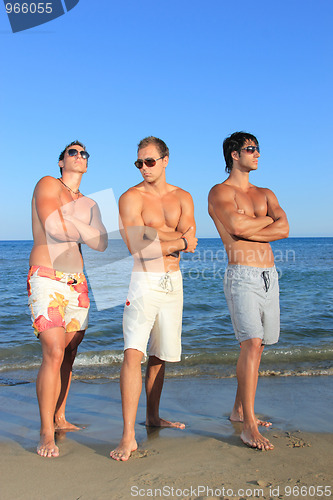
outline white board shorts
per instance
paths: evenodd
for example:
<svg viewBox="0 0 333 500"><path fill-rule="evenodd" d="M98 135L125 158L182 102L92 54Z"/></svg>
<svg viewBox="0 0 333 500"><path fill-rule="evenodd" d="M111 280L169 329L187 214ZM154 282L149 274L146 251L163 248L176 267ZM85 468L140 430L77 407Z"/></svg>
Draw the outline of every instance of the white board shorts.
<svg viewBox="0 0 333 500"><path fill-rule="evenodd" d="M148 341L149 341L149 356L155 356L163 361L174 362L181 361L181 341L183 298L183 285L181 272L177 271L172 273L132 272L128 295L125 305L123 319L124 351L128 349L135 349L141 351L146 358Z"/></svg>

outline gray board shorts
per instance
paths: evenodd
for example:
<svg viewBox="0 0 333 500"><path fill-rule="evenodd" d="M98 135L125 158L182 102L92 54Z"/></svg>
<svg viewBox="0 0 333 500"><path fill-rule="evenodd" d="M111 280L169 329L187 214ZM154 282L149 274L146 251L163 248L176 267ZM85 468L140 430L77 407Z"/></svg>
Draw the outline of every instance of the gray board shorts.
<svg viewBox="0 0 333 500"><path fill-rule="evenodd" d="M240 342L254 338L260 338L263 344L268 345L276 343L279 337L280 328L279 285L278 278L278 274L275 266L268 268L262 268L240 265L228 265L224 278L224 291L230 314L236 338Z"/></svg>

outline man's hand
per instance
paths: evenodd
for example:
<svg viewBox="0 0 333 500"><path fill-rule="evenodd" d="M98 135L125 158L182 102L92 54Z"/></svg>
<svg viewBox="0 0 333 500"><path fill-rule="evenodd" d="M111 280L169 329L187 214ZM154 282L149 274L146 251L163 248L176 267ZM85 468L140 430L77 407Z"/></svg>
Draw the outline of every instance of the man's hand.
<svg viewBox="0 0 333 500"><path fill-rule="evenodd" d="M182 237L185 237L187 241L187 249L183 251L187 253L187 252L194 253L195 250L198 242L198 240L195 236L195 228L192 226L191 225L182 235Z"/></svg>

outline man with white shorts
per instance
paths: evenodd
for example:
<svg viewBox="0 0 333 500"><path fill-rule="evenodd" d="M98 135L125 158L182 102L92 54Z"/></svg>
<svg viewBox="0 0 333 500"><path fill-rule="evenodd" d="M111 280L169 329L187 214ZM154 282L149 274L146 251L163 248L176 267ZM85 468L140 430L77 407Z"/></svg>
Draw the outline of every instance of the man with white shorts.
<svg viewBox="0 0 333 500"><path fill-rule="evenodd" d="M286 215L273 192L266 188L258 188L249 182L249 173L257 169L260 153L258 141L254 135L244 132L236 132L224 140L223 151L229 176L223 183L215 185L209 193L209 212L221 237L228 256L228 266L225 274L224 289L235 334L241 348L237 366L237 375L238 385L234 407L230 417L232 421L243 422L243 429L240 437L246 445L262 450L272 449L273 445L259 433L258 425L269 427L271 423L257 419L254 413L254 404L258 378L258 371L264 346L278 342L280 327L279 296L278 276L274 264L274 256L269 242L288 237L289 227Z"/></svg>
<svg viewBox="0 0 333 500"><path fill-rule="evenodd" d="M191 194L166 182L165 172L169 159L169 150L162 140L152 136L144 139L138 144L138 158L135 164L143 178L143 182L131 188L122 195L119 202L122 236L135 260L128 295L125 305L123 320L124 342L124 359L121 371L120 382L124 425L122 438L117 448L110 453L111 458L120 461L126 461L137 447L135 436L135 420L142 387L141 362L147 353L147 345L149 340L149 356L145 382L147 401L146 426L185 428L185 424L163 420L159 415L159 403L164 380L165 362L176 362L181 360L181 335L183 300L182 276L179 268L180 252L194 252L197 244L195 233L194 209Z"/></svg>

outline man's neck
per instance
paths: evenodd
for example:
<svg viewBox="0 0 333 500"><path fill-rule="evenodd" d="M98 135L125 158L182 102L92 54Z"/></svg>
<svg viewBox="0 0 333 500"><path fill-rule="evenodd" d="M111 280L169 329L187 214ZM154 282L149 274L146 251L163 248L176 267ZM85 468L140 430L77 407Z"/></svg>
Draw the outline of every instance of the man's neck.
<svg viewBox="0 0 333 500"><path fill-rule="evenodd" d="M81 183L82 175L81 173L71 172L63 172L61 178L65 185L75 192L79 191L80 183Z"/></svg>
<svg viewBox="0 0 333 500"><path fill-rule="evenodd" d="M248 190L251 185L249 181L249 172L245 172L237 169L232 169L230 174L228 178L228 181L233 185L245 191Z"/></svg>
<svg viewBox="0 0 333 500"><path fill-rule="evenodd" d="M150 183L146 181L143 181L143 185L146 191L159 196L163 196L168 190L168 185L165 179L158 179L155 181Z"/></svg>

